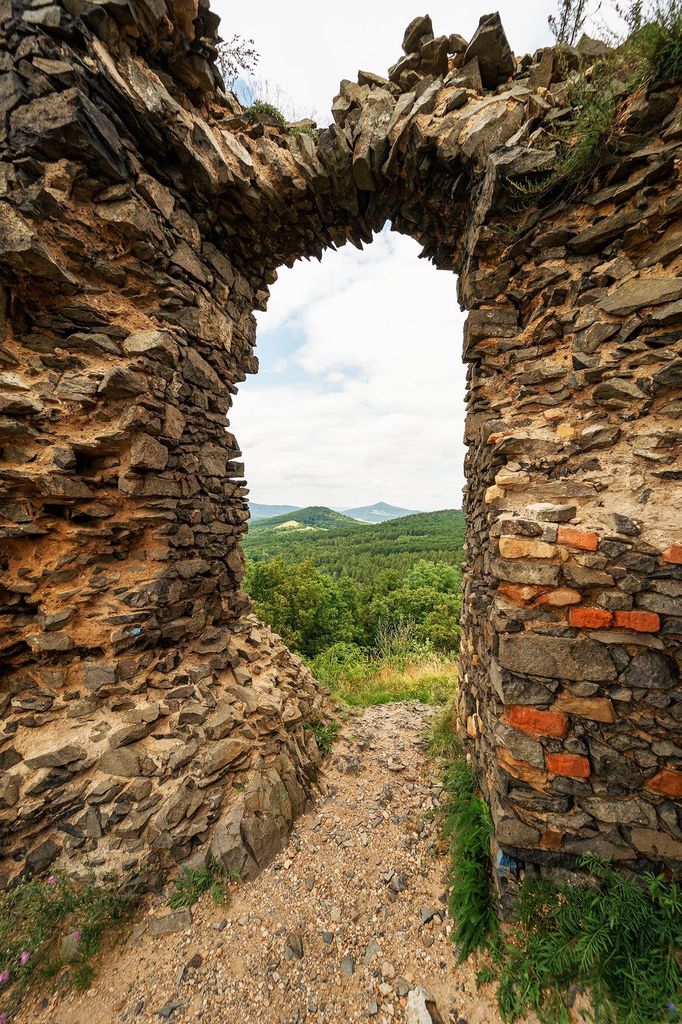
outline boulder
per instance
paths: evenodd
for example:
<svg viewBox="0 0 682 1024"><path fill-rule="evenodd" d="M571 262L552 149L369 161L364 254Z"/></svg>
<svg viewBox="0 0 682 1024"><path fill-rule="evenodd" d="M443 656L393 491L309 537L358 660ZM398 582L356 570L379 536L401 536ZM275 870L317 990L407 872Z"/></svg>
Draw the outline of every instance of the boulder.
<svg viewBox="0 0 682 1024"><path fill-rule="evenodd" d="M498 13L482 16L479 25L464 54L463 62L464 67L475 58L478 62L482 84L486 89L493 89L513 75L515 71L515 62Z"/></svg>

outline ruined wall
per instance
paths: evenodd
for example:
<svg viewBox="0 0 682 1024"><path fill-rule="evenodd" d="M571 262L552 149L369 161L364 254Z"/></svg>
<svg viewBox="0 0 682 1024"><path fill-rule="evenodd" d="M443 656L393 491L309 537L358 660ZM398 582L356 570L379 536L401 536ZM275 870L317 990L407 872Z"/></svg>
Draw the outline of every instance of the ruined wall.
<svg viewBox="0 0 682 1024"><path fill-rule="evenodd" d="M0 503L4 597L0 815L0 858L5 876L73 857L133 874L212 853L246 875L268 861L306 797L320 757L305 722L325 712L325 696L294 657L253 618L239 589L247 505L239 448L224 420L240 380L256 370L254 309L263 309L278 267L339 244L367 242L386 222L418 239L437 267L458 272L461 302L470 310L463 354L468 363L468 558L463 625L461 721L494 814L498 846L524 863L566 862L589 849L632 865L682 863L680 693L675 655L682 605L676 456L682 310L679 174L682 110L675 92L636 97L622 109L624 149L607 162L595 191L524 211L515 209L510 183L553 165L548 126L562 115L562 77L570 63L590 64L589 48L558 62L551 51L515 60L496 17L485 19L470 44L457 35L434 40L427 18L412 23L388 80L362 71L333 101L334 124L314 137L248 114L222 89L214 66L217 20L202 4L132 0L112 8L74 0L48 5L3 2L0 236L4 338L0 348Z"/></svg>

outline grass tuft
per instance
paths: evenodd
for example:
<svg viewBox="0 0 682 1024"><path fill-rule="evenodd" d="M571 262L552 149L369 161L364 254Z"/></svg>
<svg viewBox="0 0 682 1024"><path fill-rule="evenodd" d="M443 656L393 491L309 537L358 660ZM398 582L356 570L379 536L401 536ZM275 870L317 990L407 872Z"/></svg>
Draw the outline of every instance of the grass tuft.
<svg viewBox="0 0 682 1024"><path fill-rule="evenodd" d="M285 117L275 105L269 102L260 100L256 100L247 108L246 113L251 115L264 114L273 118L277 123L283 127L287 124Z"/></svg>
<svg viewBox="0 0 682 1024"><path fill-rule="evenodd" d="M318 747L323 757L328 756L331 751L333 744L337 738L341 728L341 722L317 719L306 722L303 726L308 730L313 733Z"/></svg>
<svg viewBox="0 0 682 1024"><path fill-rule="evenodd" d="M174 881L169 903L172 909L177 909L194 905L205 892L210 892L213 900L216 904L223 903L229 903L231 897L229 883L241 881L238 873L230 870L225 870L218 860L212 858L204 868L192 869L188 867L181 868L178 876Z"/></svg>

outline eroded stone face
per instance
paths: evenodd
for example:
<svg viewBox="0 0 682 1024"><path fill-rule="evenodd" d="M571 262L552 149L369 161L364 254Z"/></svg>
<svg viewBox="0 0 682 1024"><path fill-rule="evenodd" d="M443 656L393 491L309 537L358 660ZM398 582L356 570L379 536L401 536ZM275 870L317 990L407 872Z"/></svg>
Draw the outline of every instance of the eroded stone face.
<svg viewBox="0 0 682 1024"><path fill-rule="evenodd" d="M679 475L681 210L679 191L682 107L674 90L639 99L623 110L630 145L586 191L524 213L509 202L511 184L552 167L542 120L561 116L561 70L593 59L589 50L515 60L496 16L483 19L475 38L434 37L428 18L415 19L387 79L367 71L341 85L332 126L311 137L250 116L222 89L211 56L218 20L205 8L133 0L112 19L102 6L13 7L4 24L5 46L0 214L0 422L3 494L0 503L4 595L0 816L2 877L78 859L131 876L214 855L245 876L259 869L278 848L309 792L320 759L306 722L323 714L326 697L301 665L268 630L248 616L240 544L248 514L241 451L225 420L240 381L256 370L254 310L264 308L279 266L345 242L364 243L386 222L418 239L437 267L455 271L466 308L468 564L464 592L460 720L494 816L498 844L522 860L558 864L590 851L633 865L664 862L677 872L682 848L679 647L682 596Z"/></svg>

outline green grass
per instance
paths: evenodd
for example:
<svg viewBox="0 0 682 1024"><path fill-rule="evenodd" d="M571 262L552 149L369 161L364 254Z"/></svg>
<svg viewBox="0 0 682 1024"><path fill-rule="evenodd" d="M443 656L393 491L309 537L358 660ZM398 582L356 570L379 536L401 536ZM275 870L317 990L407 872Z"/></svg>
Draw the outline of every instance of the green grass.
<svg viewBox="0 0 682 1024"><path fill-rule="evenodd" d="M313 733L318 747L323 757L328 756L331 751L333 744L337 738L341 728L341 723L333 720L315 719L305 723L305 728Z"/></svg>
<svg viewBox="0 0 682 1024"><path fill-rule="evenodd" d="M448 908L454 925L452 937L461 962L473 952L497 937L498 927L491 874L490 841L493 831L492 819L488 805L478 796L475 774L465 756L459 739L454 730L454 707L452 703L445 706L433 725L429 751L439 759L443 767L443 781L446 795L443 812L443 834L448 843L449 863L449 887Z"/></svg>
<svg viewBox="0 0 682 1024"><path fill-rule="evenodd" d="M334 696L348 705L355 707L367 707L411 700L416 700L425 704L443 704L450 699L457 680L457 662L435 657L431 662L416 662L397 669L382 662L368 662L366 675L339 679L332 689Z"/></svg>
<svg viewBox="0 0 682 1024"><path fill-rule="evenodd" d="M486 972L485 981L497 976L499 1001L504 1021L513 1022L532 1009L544 1024L569 1024L566 995L571 985L587 988L594 1014L590 1019L606 1024L669 1024L680 1019L682 1004L682 889L649 873L636 878L617 871L591 857L583 862L596 884L560 886L543 879L526 880L516 905L517 922L512 932L499 942L493 972Z"/></svg>
<svg viewBox="0 0 682 1024"><path fill-rule="evenodd" d="M230 899L229 883L239 881L239 875L233 871L226 871L218 860L212 859L205 867L197 869L182 868L173 885L173 889L169 901L170 908L177 909L194 905L205 892L210 892L215 903L229 903Z"/></svg>
<svg viewBox="0 0 682 1024"><path fill-rule="evenodd" d="M457 663L453 655L442 655L434 651L432 646L417 639L414 623L403 622L379 627L375 648L368 652L351 643L336 643L308 662L313 675L343 704L353 707L367 707L415 699L426 704L444 704L452 698L457 684Z"/></svg>
<svg viewBox="0 0 682 1024"><path fill-rule="evenodd" d="M74 881L60 871L46 878L31 878L23 880L15 887L0 894L0 1012L11 1018L25 992L33 986L51 979L63 987L73 986L81 992L90 986L94 973L92 962L104 938L122 926L133 904L134 892L121 892L114 884L98 884L93 877L83 882Z"/></svg>

